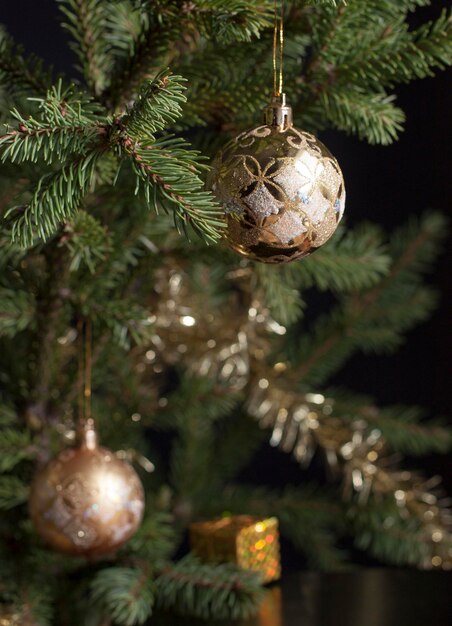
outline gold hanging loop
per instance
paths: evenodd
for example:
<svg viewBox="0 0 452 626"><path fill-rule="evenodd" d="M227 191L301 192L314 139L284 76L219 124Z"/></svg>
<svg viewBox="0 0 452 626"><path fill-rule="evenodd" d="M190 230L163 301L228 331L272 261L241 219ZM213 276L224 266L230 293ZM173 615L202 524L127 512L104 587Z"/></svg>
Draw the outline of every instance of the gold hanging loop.
<svg viewBox="0 0 452 626"><path fill-rule="evenodd" d="M79 388L78 413L78 434L81 445L94 449L97 445L97 435L94 421L91 415L92 359L92 330L91 321L79 318L77 325L79 342L78 369L78 384Z"/></svg>
<svg viewBox="0 0 452 626"><path fill-rule="evenodd" d="M284 37L284 0L281 0L280 7L280 12L278 12L278 0L275 0L274 9L274 26L273 49L273 96L281 96L283 92L283 59Z"/></svg>

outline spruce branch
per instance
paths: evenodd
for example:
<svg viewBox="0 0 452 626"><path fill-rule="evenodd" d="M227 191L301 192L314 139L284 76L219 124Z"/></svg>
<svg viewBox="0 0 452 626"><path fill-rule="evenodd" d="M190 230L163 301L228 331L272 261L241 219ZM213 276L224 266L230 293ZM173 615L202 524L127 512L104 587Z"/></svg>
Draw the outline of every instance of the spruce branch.
<svg viewBox="0 0 452 626"><path fill-rule="evenodd" d="M369 0L368 2L352 2L338 6L319 5L306 12L307 28L311 36L313 52L302 73L305 92L302 96L307 117L327 119L334 127L356 134L372 143L388 144L396 139L403 126L404 113L393 104L394 97L386 91L397 84L433 74L434 68L442 69L452 63L451 39L449 34L451 21L446 11L438 19L424 25L414 31L410 31L406 20L408 12L420 3L397 3L386 1ZM351 31L359 32L359 37L355 39L348 36Z"/></svg>
<svg viewBox="0 0 452 626"><path fill-rule="evenodd" d="M397 139L398 135L403 129L405 118L404 112L393 104L395 98L383 92L367 92L359 87L352 87L348 84L344 89L337 85L334 90L323 90L320 98L326 117L333 126L350 134L355 134L361 139L367 139L370 144L377 144L388 145Z"/></svg>
<svg viewBox="0 0 452 626"><path fill-rule="evenodd" d="M182 91L183 78L162 73L155 80L144 86L135 104L118 122L120 131L119 140L120 154L130 158L137 180L137 191L142 187L147 204L157 210L161 206L166 210L173 210L176 227L186 233L189 225L200 236L207 241L216 242L224 225L223 215L210 193L202 190L203 184L199 174L207 167L200 163L201 158L198 152L188 149L188 145L183 140L170 137L155 140L155 133L181 116L181 102L186 101Z"/></svg>
<svg viewBox="0 0 452 626"><path fill-rule="evenodd" d="M15 507L27 501L29 493L29 486L16 476L14 475L0 475L0 510L7 510Z"/></svg>
<svg viewBox="0 0 452 626"><path fill-rule="evenodd" d="M176 564L167 566L155 581L158 606L184 614L207 619L244 619L256 613L263 593L259 575L253 572L241 570L232 564L222 564L218 565L202 564L193 556L189 555Z"/></svg>
<svg viewBox="0 0 452 626"><path fill-rule="evenodd" d="M138 35L130 44L127 56L118 59L117 66L113 68L111 84L105 97L112 109L119 111L131 102L143 83L157 74L159 68L170 60L167 56L170 45L177 40L180 34L180 26L173 22L150 21L146 18L140 20L141 27Z"/></svg>
<svg viewBox="0 0 452 626"><path fill-rule="evenodd" d="M120 59L113 73L113 79L109 94L110 99L117 110L130 102L142 83L152 77L162 65L175 63L193 50L195 43L199 36L229 45L233 42L248 42L260 36L261 31L271 26L273 4L268 0L255 0L251 1L235 0L226 8L221 0L205 0L195 3L185 3L181 9L179 3L173 1L161 3L150 2L146 0L137 4L141 15L141 29L137 35L136 28L132 28L132 36L128 45L125 28L118 34L116 28L112 29L113 43L119 42L120 47L130 49L127 57Z"/></svg>
<svg viewBox="0 0 452 626"><path fill-rule="evenodd" d="M414 514L406 515L406 509L397 505L395 500L390 497L381 502L373 499L364 506L357 506L350 509L349 518L355 533L355 543L360 549L367 550L380 560L398 565L404 564L415 565L421 564L425 568L432 568L432 556L439 553L445 555L452 548L452 538L448 530L450 523L450 514L445 510L439 512L439 517L444 516L443 522L444 530L439 532L442 536L441 545L432 538L432 533L438 528L437 521L432 522L430 518L419 517Z"/></svg>
<svg viewBox="0 0 452 626"><path fill-rule="evenodd" d="M37 237L45 240L56 233L61 223L71 218L80 206L85 195L92 187L94 181L95 167L104 150L96 149L89 152L84 157L78 157L64 165L59 171L41 178L35 191L29 203L23 207L13 207L7 212L6 217L12 224L12 241L17 242L24 247L32 247Z"/></svg>
<svg viewBox="0 0 452 626"><path fill-rule="evenodd" d="M112 239L107 227L102 225L91 215L85 211L79 210L74 218L71 222L67 223L64 229L64 233L61 238L61 243L68 248L71 259L70 270L76 271L85 266L92 275L95 271L95 269L99 262L104 261L112 249Z"/></svg>
<svg viewBox="0 0 452 626"><path fill-rule="evenodd" d="M186 80L181 76L173 75L166 70L158 74L153 80L146 82L132 106L121 119L121 124L135 141L142 140L155 141L155 133L163 130L182 115L182 106L186 101L184 84Z"/></svg>
<svg viewBox="0 0 452 626"><path fill-rule="evenodd" d="M201 35L228 44L239 42L248 42L259 37L262 30L271 27L272 23L274 7L271 0L232 0L226 7L223 0L201 0L195 3L188 3L185 12L188 18L193 20Z"/></svg>
<svg viewBox="0 0 452 626"><path fill-rule="evenodd" d="M91 582L91 593L94 601L106 610L106 611L119 626L132 626L143 624L151 614L155 600L155 591L152 583L150 571L138 568L110 567L99 571Z"/></svg>
<svg viewBox="0 0 452 626"><path fill-rule="evenodd" d="M21 95L27 93L39 94L43 93L50 87L52 79L52 74L51 70L44 71L42 61L36 57L32 56L27 59L24 58L22 47L15 45L11 37L0 27L0 86L13 96Z"/></svg>
<svg viewBox="0 0 452 626"><path fill-rule="evenodd" d="M59 0L60 8L65 18L62 25L72 36L74 40L71 46L79 60L79 68L96 97L100 95L105 87L108 79L108 75L112 63L108 53L105 35L105 24L107 17L111 12L111 6L104 0Z"/></svg>
<svg viewBox="0 0 452 626"><path fill-rule="evenodd" d="M4 288L0 286L0 336L5 336L12 337L32 324L34 312L34 300L28 292Z"/></svg>
<svg viewBox="0 0 452 626"><path fill-rule="evenodd" d="M177 541L177 533L174 524L174 519L172 515L163 511L156 510L150 513L146 516L137 532L128 542L123 551L126 558L132 553L138 557L156 565L171 557Z"/></svg>
<svg viewBox="0 0 452 626"><path fill-rule="evenodd" d="M299 345L302 364L294 369L294 379L311 386L321 384L357 349L377 351L393 349L402 341L403 335L415 324L429 316L436 302L434 291L422 285L422 277L437 256L446 231L444 218L436 214L427 214L420 220L412 220L407 228L394 233L388 251L393 260L390 270L373 288L344 297L341 302L330 314L319 319L309 337L305 337Z"/></svg>
<svg viewBox="0 0 452 626"><path fill-rule="evenodd" d="M335 414L345 423L364 419L372 427L379 428L389 450L414 456L431 453L445 453L452 447L452 435L450 431L439 419L426 421L425 412L418 408L410 406L394 405L383 407L377 407L372 399L368 397L338 389L328 390L328 397L334 397Z"/></svg>
<svg viewBox="0 0 452 626"><path fill-rule="evenodd" d="M118 299L111 299L97 302L86 303L84 309L85 313L105 327L112 333L112 337L117 344L125 350L129 350L133 342L137 345L142 345L148 343L153 333L149 309L140 305L126 301L122 298Z"/></svg>
<svg viewBox="0 0 452 626"><path fill-rule="evenodd" d="M21 431L14 428L0 428L0 473L9 471L24 459L32 458L33 452L31 445L30 434L26 431Z"/></svg>
<svg viewBox="0 0 452 626"><path fill-rule="evenodd" d="M17 127L12 129L7 128L7 132L0 137L0 149L2 162L22 163L26 161L51 163L58 159L61 163L71 155L86 152L95 142L99 143L104 139L107 132L106 120L102 116L102 111L98 104L71 85L65 89L61 80L54 86L48 90L45 98L31 98L39 104L40 114L38 120L29 115L26 119L15 108L12 112L13 120L17 122Z"/></svg>
<svg viewBox="0 0 452 626"><path fill-rule="evenodd" d="M389 271L391 260L381 232L373 225L366 224L353 230L340 228L326 245L319 249L314 256L307 257L300 266L299 270L296 268L292 271L298 275L298 285L304 289L314 287L322 291L331 290L337 292L348 292L370 287L378 283Z"/></svg>
<svg viewBox="0 0 452 626"><path fill-rule="evenodd" d="M390 259L383 241L382 234L374 227L369 224L353 231L340 229L331 240L314 254L304 259L303 263L284 266L275 271L273 267L265 265L257 265L254 269L257 280L257 288L262 290L264 301L271 310L274 317L282 324L291 324L300 317L306 305L302 296L302 290L314 287L322 291L330 290L339 293L350 292L372 286L379 282L389 271Z"/></svg>
<svg viewBox="0 0 452 626"><path fill-rule="evenodd" d="M378 89L382 86L394 86L400 82L405 82L434 75L434 69L444 69L452 63L452 46L450 33L452 22L449 12L444 11L437 19L422 25L417 30L409 30L407 24L401 20L391 23L383 24L378 32L370 33L359 42L355 49L350 51L341 61L335 71L335 79L344 86L351 83L365 85L372 90Z"/></svg>

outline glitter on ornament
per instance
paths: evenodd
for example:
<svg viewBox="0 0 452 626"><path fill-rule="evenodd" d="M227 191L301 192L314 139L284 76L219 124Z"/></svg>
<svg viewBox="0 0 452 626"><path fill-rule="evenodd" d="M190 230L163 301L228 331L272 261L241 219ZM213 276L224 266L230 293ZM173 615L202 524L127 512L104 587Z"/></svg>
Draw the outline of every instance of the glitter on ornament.
<svg viewBox="0 0 452 626"><path fill-rule="evenodd" d="M292 125L292 110L286 103L284 93L274 97L265 111L265 124L245 132L229 142L213 161L209 185L217 199L225 208L225 217L227 224L225 241L238 253L253 260L268 263L284 263L304 257L323 245L333 234L342 216L345 203L344 181L338 163L323 144L311 134L297 129ZM231 216L231 205L235 209Z"/></svg>

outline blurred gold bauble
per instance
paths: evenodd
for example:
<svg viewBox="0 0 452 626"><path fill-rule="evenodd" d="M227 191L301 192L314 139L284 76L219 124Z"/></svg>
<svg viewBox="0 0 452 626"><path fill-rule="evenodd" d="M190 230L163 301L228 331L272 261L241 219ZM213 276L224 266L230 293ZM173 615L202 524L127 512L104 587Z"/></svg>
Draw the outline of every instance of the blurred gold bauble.
<svg viewBox="0 0 452 626"><path fill-rule="evenodd" d="M123 545L137 530L142 520L144 505L144 494L140 480L132 467L126 462L119 459L110 451L97 445L96 434L91 424L87 425L80 445L62 452L37 473L32 484L29 505L30 515L39 534L49 546L58 551L74 555L93 556L113 551Z"/></svg>
<svg viewBox="0 0 452 626"><path fill-rule="evenodd" d="M5 605L0 605L0 626L20 626L24 624L18 612L10 608Z"/></svg>
<svg viewBox="0 0 452 626"><path fill-rule="evenodd" d="M342 173L336 160L319 140L311 134L296 129L292 124L292 112L283 95L275 98L265 110L265 124L241 134L229 143L214 159L209 184L218 201L224 206L227 222L226 242L238 253L254 260L269 263L284 263L304 257L323 245L333 234L343 214L345 203L345 192Z"/></svg>

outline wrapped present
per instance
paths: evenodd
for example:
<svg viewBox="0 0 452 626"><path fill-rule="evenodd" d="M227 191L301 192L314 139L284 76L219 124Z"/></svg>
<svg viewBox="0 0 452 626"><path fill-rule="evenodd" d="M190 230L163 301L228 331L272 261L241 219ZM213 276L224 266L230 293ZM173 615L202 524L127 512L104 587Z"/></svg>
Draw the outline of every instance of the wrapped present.
<svg viewBox="0 0 452 626"><path fill-rule="evenodd" d="M260 572L264 582L279 580L281 573L278 522L276 518L261 519L246 515L239 515L213 520L193 523L190 527L190 539L192 551L202 560L206 562L233 562L243 569Z"/></svg>

